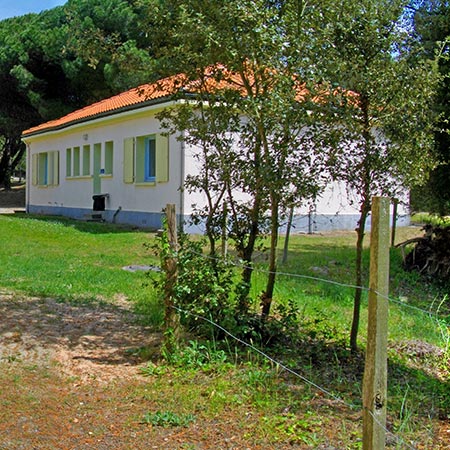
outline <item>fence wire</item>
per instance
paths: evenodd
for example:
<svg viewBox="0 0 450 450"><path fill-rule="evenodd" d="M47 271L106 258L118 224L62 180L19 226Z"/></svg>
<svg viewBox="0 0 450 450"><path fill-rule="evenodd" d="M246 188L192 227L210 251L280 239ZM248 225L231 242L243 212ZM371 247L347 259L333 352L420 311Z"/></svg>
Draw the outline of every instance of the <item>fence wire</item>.
<svg viewBox="0 0 450 450"><path fill-rule="evenodd" d="M235 341L257 353L267 360L299 379L306 384L321 392L335 401L352 410L358 410L357 406L349 402L345 401L331 392L331 390L319 385L306 377L300 374L256 347L250 343L241 339L220 325L210 319L175 306L171 307L180 313L186 314L197 319L205 322L220 330ZM390 431L386 428L385 424L381 423L369 408L363 406L363 410L368 412L379 426L390 436L395 440L397 444L403 445L409 449L413 450L417 450L416 447L413 447L400 436Z"/></svg>
<svg viewBox="0 0 450 450"><path fill-rule="evenodd" d="M285 272L276 270L276 275L294 278L304 279L337 286L342 288L359 289L365 292L372 292L380 297L385 299L392 303L394 303L406 308L419 312L438 322L441 320L437 314L429 310L426 310L382 294L376 290L370 289L369 287L340 282L323 278L307 275ZM254 272L260 273L268 275L270 271L261 268L254 265L246 265L239 262L235 262L231 260L227 260L227 263L239 269L250 269ZM223 259L197 252L191 252L195 255L208 259L218 261L223 261Z"/></svg>
<svg viewBox="0 0 450 450"><path fill-rule="evenodd" d="M264 358L300 380L306 384L321 392L328 397L352 410L358 410L358 406L345 401L333 393L328 388L321 386L277 360L253 345L239 338L223 327L210 319L174 306L177 311L191 316L197 319L205 322L220 330L232 339L262 356ZM287 272L277 271L277 276L303 279L307 280L336 286L349 289L359 289L365 292L372 292L385 299L390 302L422 314L426 316L440 325L442 320L435 312L411 305L397 299L382 294L365 286L361 286L313 276ZM365 411L372 416L373 420L399 445L412 450L418 450L407 442L400 436L388 430L384 424L380 422L370 409L363 407L360 412ZM250 266L242 263L242 261L233 261L228 258L227 263L238 269L244 269L249 268L255 272L269 275L270 271L254 265ZM219 261L223 261L223 258L211 256L196 252L191 252L197 256L207 259Z"/></svg>

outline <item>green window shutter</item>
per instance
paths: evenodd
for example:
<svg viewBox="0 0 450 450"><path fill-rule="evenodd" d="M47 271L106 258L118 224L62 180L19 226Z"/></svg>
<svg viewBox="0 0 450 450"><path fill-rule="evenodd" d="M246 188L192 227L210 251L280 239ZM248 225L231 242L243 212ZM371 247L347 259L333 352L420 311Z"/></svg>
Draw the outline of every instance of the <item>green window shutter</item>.
<svg viewBox="0 0 450 450"><path fill-rule="evenodd" d="M90 161L91 155L91 149L90 145L84 145L82 149L82 174L83 176L87 176L91 175L90 163L92 162Z"/></svg>
<svg viewBox="0 0 450 450"><path fill-rule="evenodd" d="M134 138L125 138L124 143L123 178L124 183L133 183L134 181Z"/></svg>
<svg viewBox="0 0 450 450"><path fill-rule="evenodd" d="M105 142L105 146L104 165L104 173L107 174L111 174L112 176L113 170L113 155L114 145L113 141L107 141L109 142Z"/></svg>
<svg viewBox="0 0 450 450"><path fill-rule="evenodd" d="M169 141L168 136L157 134L156 137L156 178L157 182L169 182Z"/></svg>
<svg viewBox="0 0 450 450"><path fill-rule="evenodd" d="M80 176L80 147L74 147L73 150L73 171L72 175L75 176Z"/></svg>
<svg viewBox="0 0 450 450"><path fill-rule="evenodd" d="M66 177L68 177L72 176L72 150L71 148L67 148L66 151Z"/></svg>
<svg viewBox="0 0 450 450"><path fill-rule="evenodd" d="M54 175L53 170L54 172L54 156L55 152L47 152L47 169L46 167L47 173L47 180L46 184L51 187L54 183L53 184Z"/></svg>
<svg viewBox="0 0 450 450"><path fill-rule="evenodd" d="M46 152L42 152L38 154L38 184L41 186L47 186L48 184L48 179L49 175L48 170L49 166L48 161L48 153Z"/></svg>
<svg viewBox="0 0 450 450"><path fill-rule="evenodd" d="M59 185L59 151L54 151L53 154L53 177L52 184L55 186Z"/></svg>
<svg viewBox="0 0 450 450"><path fill-rule="evenodd" d="M140 136L135 139L135 181L138 183L143 183L145 180L145 136Z"/></svg>
<svg viewBox="0 0 450 450"><path fill-rule="evenodd" d="M38 154L33 154L32 157L32 166L31 171L32 181L32 185L37 185L38 183Z"/></svg>

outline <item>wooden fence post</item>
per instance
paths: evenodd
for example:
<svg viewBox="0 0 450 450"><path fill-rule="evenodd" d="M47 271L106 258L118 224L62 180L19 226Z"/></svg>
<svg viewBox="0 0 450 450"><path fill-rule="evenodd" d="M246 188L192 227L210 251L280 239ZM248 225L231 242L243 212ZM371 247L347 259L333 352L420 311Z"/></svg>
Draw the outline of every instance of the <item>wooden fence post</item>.
<svg viewBox="0 0 450 450"><path fill-rule="evenodd" d="M370 259L369 303L368 308L368 330L364 377L363 384L363 450L381 450L385 448L386 431L387 391L387 344L388 322L389 264L389 248L390 240L389 217L390 203L388 198L375 196L372 200L372 213Z"/></svg>
<svg viewBox="0 0 450 450"><path fill-rule="evenodd" d="M176 253L178 250L176 213L174 204L167 204L165 209L166 219L166 227L168 246L167 253L163 255L162 267L166 274L165 290L164 297L165 312L164 323L165 336L164 341L165 352L172 353L178 340L180 323L179 322L179 315L176 309L174 309L173 291L177 278L177 262Z"/></svg>

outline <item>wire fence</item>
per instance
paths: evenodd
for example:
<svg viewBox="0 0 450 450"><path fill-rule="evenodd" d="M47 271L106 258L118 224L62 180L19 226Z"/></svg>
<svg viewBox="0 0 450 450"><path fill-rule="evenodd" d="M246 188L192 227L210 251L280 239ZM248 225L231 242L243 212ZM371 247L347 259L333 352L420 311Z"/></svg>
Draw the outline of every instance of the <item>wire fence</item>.
<svg viewBox="0 0 450 450"><path fill-rule="evenodd" d="M365 292L373 292L383 298L404 308L416 311L425 315L431 319L440 323L441 319L438 314L438 311L426 310L422 308L406 303L400 299L396 299L390 296L386 296L375 290L373 290L366 286L351 284L314 276L281 271L277 271L275 275L280 276L294 278L303 279L320 283L332 285L344 288L355 289L359 289ZM239 261L233 261L228 258L227 263L239 269L250 269L255 272L269 275L271 272L256 265L246 265ZM197 252L191 252L195 255L209 260L222 261L222 259L218 257L214 257Z"/></svg>
<svg viewBox="0 0 450 450"><path fill-rule="evenodd" d="M353 404L344 400L333 393L331 389L320 385L294 370L282 362L274 358L267 353L256 347L251 343L245 341L212 320L208 318L178 307L173 307L180 313L188 315L205 322L216 328L241 345L247 347L264 358L295 377L328 397L336 402L345 406L352 410L360 410L361 406ZM277 276L288 277L298 279L303 279L314 282L332 285L348 289L360 289L365 292L371 292L370 288L314 276L287 272L277 272ZM400 307L422 314L442 328L442 318L440 318L437 311L427 310L404 302L399 299L382 295L378 292L374 291L375 293ZM366 411L372 416L374 420L387 434L396 445L400 445L404 448L416 450L416 448L401 437L386 428L369 409L362 407L361 412ZM249 266L244 264L238 260L232 260L228 257L227 262L234 267L241 270L245 268L250 268L256 272L267 275L271 272L256 265ZM222 258L214 257L200 253L192 252L197 256L208 259L223 260ZM443 342L448 346L450 341L450 332L447 326L447 342Z"/></svg>
<svg viewBox="0 0 450 450"><path fill-rule="evenodd" d="M203 321L222 331L229 337L244 346L249 348L253 351L283 370L289 373L306 384L321 392L328 397L352 410L358 410L360 406L345 401L331 392L331 390L320 385L311 380L292 369L278 360L272 357L250 343L238 337L220 325L205 317L177 307L172 307L177 311ZM417 448L411 445L400 436L392 432L382 423L378 419L372 412L370 409L363 407L363 410L367 411L373 418L378 425L383 428L386 433L398 444L406 448L413 450L417 450Z"/></svg>

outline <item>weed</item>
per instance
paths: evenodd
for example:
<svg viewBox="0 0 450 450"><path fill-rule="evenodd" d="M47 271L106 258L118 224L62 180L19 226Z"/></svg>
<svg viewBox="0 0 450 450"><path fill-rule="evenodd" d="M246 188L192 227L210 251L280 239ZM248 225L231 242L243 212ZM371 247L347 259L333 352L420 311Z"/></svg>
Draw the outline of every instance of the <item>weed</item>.
<svg viewBox="0 0 450 450"><path fill-rule="evenodd" d="M210 342L201 343L198 341L190 340L187 346L177 348L177 351L170 353L165 352L163 355L168 362L174 366L188 370L191 369L201 369L206 371L211 370L215 367L218 367L227 363L227 356L225 351L216 349L214 345Z"/></svg>
<svg viewBox="0 0 450 450"><path fill-rule="evenodd" d="M311 412L306 412L306 414L302 417L289 413L275 417L269 426L273 427L275 432L287 439L292 445L296 443L302 443L308 445L308 448L317 448L321 441L320 432L323 424L322 419L318 418L316 414Z"/></svg>
<svg viewBox="0 0 450 450"><path fill-rule="evenodd" d="M164 366L160 366L155 364L151 362L150 362L144 367L140 368L140 371L142 375L147 376L158 376L167 373L168 368Z"/></svg>
<svg viewBox="0 0 450 450"><path fill-rule="evenodd" d="M17 362L21 362L21 357L17 355L9 355L3 358L0 358L6 360L6 362L11 363Z"/></svg>
<svg viewBox="0 0 450 450"><path fill-rule="evenodd" d="M195 416L191 414L180 415L171 411L158 411L154 413L147 412L143 417L142 423L146 424L150 424L154 426L171 427L187 427L196 420Z"/></svg>

